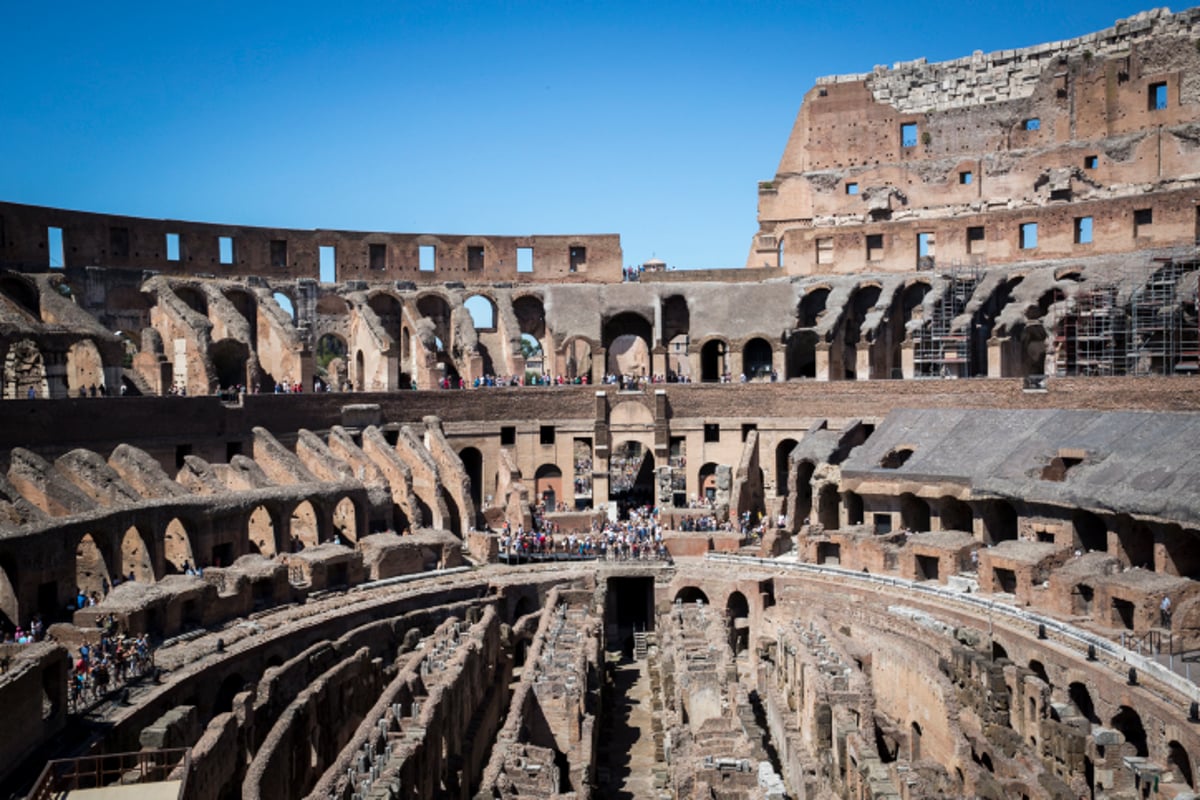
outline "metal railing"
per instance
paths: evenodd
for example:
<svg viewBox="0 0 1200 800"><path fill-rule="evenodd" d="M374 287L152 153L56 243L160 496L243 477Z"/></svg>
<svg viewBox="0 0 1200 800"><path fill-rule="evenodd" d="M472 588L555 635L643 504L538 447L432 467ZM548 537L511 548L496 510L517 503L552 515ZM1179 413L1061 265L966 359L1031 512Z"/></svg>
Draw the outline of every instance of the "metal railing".
<svg viewBox="0 0 1200 800"><path fill-rule="evenodd" d="M184 796L188 774L191 768L190 748L173 748L112 754L95 755L69 759L54 760L47 763L26 800L51 800L65 792L102 787L114 784L153 783L167 781L178 768L180 784L179 797Z"/></svg>

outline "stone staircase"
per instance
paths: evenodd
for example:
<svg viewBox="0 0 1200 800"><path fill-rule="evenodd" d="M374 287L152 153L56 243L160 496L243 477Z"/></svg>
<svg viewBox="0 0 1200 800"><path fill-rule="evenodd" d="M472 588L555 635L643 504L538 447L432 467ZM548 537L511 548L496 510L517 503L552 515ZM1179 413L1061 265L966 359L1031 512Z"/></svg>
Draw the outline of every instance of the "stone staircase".
<svg viewBox="0 0 1200 800"><path fill-rule="evenodd" d="M634 651L635 659L642 661L646 659L648 650L647 635L644 631L634 633Z"/></svg>

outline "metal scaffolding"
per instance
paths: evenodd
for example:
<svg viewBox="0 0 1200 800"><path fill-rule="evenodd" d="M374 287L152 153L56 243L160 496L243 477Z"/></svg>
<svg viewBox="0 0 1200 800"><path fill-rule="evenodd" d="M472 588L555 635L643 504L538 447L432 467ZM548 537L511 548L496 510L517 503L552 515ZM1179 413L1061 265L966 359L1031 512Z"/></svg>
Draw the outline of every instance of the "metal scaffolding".
<svg viewBox="0 0 1200 800"><path fill-rule="evenodd" d="M1127 330L1126 373L1133 375L1151 375L1196 374L1200 357L1200 329L1197 325L1195 292L1185 297L1179 285L1183 276L1200 268L1200 260L1163 260L1146 282L1131 298Z"/></svg>
<svg viewBox="0 0 1200 800"><path fill-rule="evenodd" d="M1119 303L1117 286L1102 286L1090 290L1080 291L1066 302L1067 310L1056 332L1056 374L1060 376L1106 376L1122 374L1125 367L1126 313Z"/></svg>
<svg viewBox="0 0 1200 800"><path fill-rule="evenodd" d="M919 377L965 378L972 374L970 361L972 352L970 337L971 328L955 330L953 323L964 311L982 277L982 271L977 267L956 266L942 275L947 282L945 291L935 304L929 319L914 335L914 373Z"/></svg>

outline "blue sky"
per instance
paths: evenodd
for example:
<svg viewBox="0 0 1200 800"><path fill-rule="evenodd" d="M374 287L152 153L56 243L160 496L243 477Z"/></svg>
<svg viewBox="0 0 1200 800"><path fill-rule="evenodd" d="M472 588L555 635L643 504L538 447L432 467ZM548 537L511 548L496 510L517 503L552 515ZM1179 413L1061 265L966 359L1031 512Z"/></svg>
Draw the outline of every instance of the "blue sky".
<svg viewBox="0 0 1200 800"><path fill-rule="evenodd" d="M627 264L657 256L680 268L742 266L756 225L756 183L773 176L801 100L816 78L925 56L931 61L1067 38L1098 30L1149 7L1103 0L1088 3L1010 2L985 7L963 2L749 3L311 3L93 3L14 3L5 9L0 64L0 200L142 216L286 227L487 234L620 233Z"/></svg>

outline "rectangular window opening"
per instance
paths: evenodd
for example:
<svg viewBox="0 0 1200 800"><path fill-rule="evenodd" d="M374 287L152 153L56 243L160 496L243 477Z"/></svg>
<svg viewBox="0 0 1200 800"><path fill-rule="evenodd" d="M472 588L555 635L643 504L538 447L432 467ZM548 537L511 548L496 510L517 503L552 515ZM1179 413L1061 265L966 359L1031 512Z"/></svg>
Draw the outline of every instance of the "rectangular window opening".
<svg viewBox="0 0 1200 800"><path fill-rule="evenodd" d="M1148 96L1148 110L1163 110L1167 108L1168 104L1168 94L1167 85L1164 81L1150 84Z"/></svg>
<svg viewBox="0 0 1200 800"><path fill-rule="evenodd" d="M539 440L541 445L555 445L555 427L552 425L544 425L539 427Z"/></svg>
<svg viewBox="0 0 1200 800"><path fill-rule="evenodd" d="M1153 222L1153 214L1152 209L1147 208L1134 210L1134 237L1146 236L1150 234Z"/></svg>
<svg viewBox="0 0 1200 800"><path fill-rule="evenodd" d="M533 273L533 257L534 253L532 247L517 247L517 273Z"/></svg>
<svg viewBox="0 0 1200 800"><path fill-rule="evenodd" d="M932 269L934 265L936 245L935 233L931 232L919 232L917 235L917 265L919 269Z"/></svg>
<svg viewBox="0 0 1200 800"><path fill-rule="evenodd" d="M986 252L986 241L985 228L982 226L971 226L967 228L967 248L968 254L982 254Z"/></svg>
<svg viewBox="0 0 1200 800"><path fill-rule="evenodd" d="M959 174L959 183L963 185L968 185L973 183L973 171L961 171Z"/></svg>
<svg viewBox="0 0 1200 800"><path fill-rule="evenodd" d="M829 264L833 263L833 241L832 237L822 237L816 239L816 264Z"/></svg>
<svg viewBox="0 0 1200 800"><path fill-rule="evenodd" d="M234 264L234 241L232 237L226 236L218 237L219 263L224 264Z"/></svg>
<svg viewBox="0 0 1200 800"><path fill-rule="evenodd" d="M177 262L181 260L180 237L179 233L166 233L166 257L168 261Z"/></svg>
<svg viewBox="0 0 1200 800"><path fill-rule="evenodd" d="M1098 168L1098 155L1088 155L1084 157L1084 168L1089 170Z"/></svg>
<svg viewBox="0 0 1200 800"><path fill-rule="evenodd" d="M573 273L581 271L586 271L587 263L587 252L586 247L580 246L572 246L570 249L570 256L569 271Z"/></svg>
<svg viewBox="0 0 1200 800"><path fill-rule="evenodd" d="M484 268L484 248L481 246L468 246L467 253L467 267L469 271L482 271Z"/></svg>
<svg viewBox="0 0 1200 800"><path fill-rule="evenodd" d="M1035 131L1040 130L1040 118L1030 118L1023 121L1023 129L1027 131Z"/></svg>
<svg viewBox="0 0 1200 800"><path fill-rule="evenodd" d="M878 261L883 259L883 234L870 234L866 236L866 253L868 261Z"/></svg>
<svg viewBox="0 0 1200 800"><path fill-rule="evenodd" d="M1038 233L1038 224L1034 222L1020 224L1019 233L1019 245L1020 249L1034 249L1037 247Z"/></svg>
<svg viewBox="0 0 1200 800"><path fill-rule="evenodd" d="M516 426L502 426L500 430L500 444L503 446L508 446L515 445L516 441Z"/></svg>
<svg viewBox="0 0 1200 800"><path fill-rule="evenodd" d="M1074 242L1077 244L1088 244L1092 242L1093 230L1093 218L1089 216L1075 218L1074 223Z"/></svg>
<svg viewBox="0 0 1200 800"><path fill-rule="evenodd" d="M423 272L432 272L436 271L437 251L436 246L432 245L421 245L419 249L419 270Z"/></svg>
<svg viewBox="0 0 1200 800"><path fill-rule="evenodd" d="M58 227L49 227L47 230L48 246L49 251L48 256L48 267L61 269L65 267L63 229Z"/></svg>
<svg viewBox="0 0 1200 800"><path fill-rule="evenodd" d="M741 439L744 443L748 438L750 433L757 430L757 425L754 423L744 423L741 427Z"/></svg>
<svg viewBox="0 0 1200 800"><path fill-rule="evenodd" d="M336 281L336 246L319 246L319 280L323 283L332 283Z"/></svg>
<svg viewBox="0 0 1200 800"><path fill-rule="evenodd" d="M906 148L915 147L918 140L918 128L917 123L903 123L901 126L901 141L902 147Z"/></svg>
<svg viewBox="0 0 1200 800"><path fill-rule="evenodd" d="M287 268L287 240L270 240L270 258L271 266L275 268Z"/></svg>
<svg viewBox="0 0 1200 800"><path fill-rule="evenodd" d="M720 439L720 425L715 423L705 423L704 428L704 443L719 443Z"/></svg>
<svg viewBox="0 0 1200 800"><path fill-rule="evenodd" d="M368 269L380 271L385 270L387 265L387 248L386 244L380 243L370 243L368 246Z"/></svg>
<svg viewBox="0 0 1200 800"><path fill-rule="evenodd" d="M848 195L857 195L859 192L859 185L855 182L847 182L845 185L845 193Z"/></svg>

